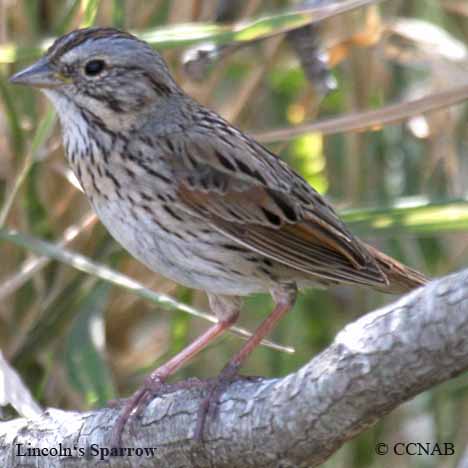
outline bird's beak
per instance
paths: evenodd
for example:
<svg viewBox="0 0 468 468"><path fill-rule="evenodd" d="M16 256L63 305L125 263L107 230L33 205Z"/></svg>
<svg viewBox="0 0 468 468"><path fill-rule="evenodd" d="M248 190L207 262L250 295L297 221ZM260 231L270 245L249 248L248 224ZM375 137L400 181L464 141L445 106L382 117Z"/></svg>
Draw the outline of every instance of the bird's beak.
<svg viewBox="0 0 468 468"><path fill-rule="evenodd" d="M10 77L9 81L14 84L25 85L40 88L56 88L66 83L66 80L60 74L53 70L48 60L43 57L34 64Z"/></svg>

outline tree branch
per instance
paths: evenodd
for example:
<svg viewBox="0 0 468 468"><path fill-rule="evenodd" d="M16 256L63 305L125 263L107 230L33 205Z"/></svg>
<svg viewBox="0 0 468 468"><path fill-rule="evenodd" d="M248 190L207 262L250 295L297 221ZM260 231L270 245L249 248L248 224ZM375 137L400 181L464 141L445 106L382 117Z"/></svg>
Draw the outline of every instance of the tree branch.
<svg viewBox="0 0 468 468"><path fill-rule="evenodd" d="M417 394L468 369L468 269L433 282L387 306L364 316L341 331L329 347L296 372L281 379L242 380L231 385L222 398L218 415L209 425L204 446L191 440L203 391L199 389L183 390L152 400L140 419L131 424L132 430L124 433L122 445L127 448L141 448L156 447L154 455L147 456L134 453L128 456L111 458L105 466L120 467L231 467L316 466L322 463L345 442L367 428L400 404ZM35 420L18 419L0 424L0 466L73 467L91 467L102 466L96 451L109 449L111 431L119 410L108 408L85 413L77 413L51 409ZM64 456L18 456L30 449L41 448L61 450Z"/></svg>

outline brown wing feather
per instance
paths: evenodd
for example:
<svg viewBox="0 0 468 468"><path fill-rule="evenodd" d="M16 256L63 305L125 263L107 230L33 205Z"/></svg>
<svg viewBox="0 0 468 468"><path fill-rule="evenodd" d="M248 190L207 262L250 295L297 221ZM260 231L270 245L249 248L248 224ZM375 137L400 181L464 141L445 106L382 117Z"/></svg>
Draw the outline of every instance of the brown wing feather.
<svg viewBox="0 0 468 468"><path fill-rule="evenodd" d="M286 219L281 209L263 187L253 187L243 192L228 192L224 194L197 191L183 183L179 188L178 195L185 205L208 220L218 229L236 241L272 259L313 276L334 281L379 285L383 286L387 284L386 278L374 263L371 256L355 255L354 249L349 248L349 236L326 223L316 215L310 215L306 212L303 218L294 222Z"/></svg>
<svg viewBox="0 0 468 468"><path fill-rule="evenodd" d="M271 152L232 127L214 113L204 110L200 122L208 118L211 131L210 137L206 138L206 129L196 125L180 135L176 148L170 144L175 180L179 181L177 195L187 210L203 217L217 229L237 242L274 260L310 275L332 281L363 284L383 289L389 288L389 280L396 282L398 275L405 276L405 267L395 261L402 269L389 268L389 257L382 255L354 237L338 217L331 206L305 180ZM414 277L416 286L420 278Z"/></svg>
<svg viewBox="0 0 468 468"><path fill-rule="evenodd" d="M370 245L363 243L376 260L379 266L389 281L389 285L381 290L385 292L395 294L407 292L417 287L425 285L429 280L429 278L421 273L401 263Z"/></svg>

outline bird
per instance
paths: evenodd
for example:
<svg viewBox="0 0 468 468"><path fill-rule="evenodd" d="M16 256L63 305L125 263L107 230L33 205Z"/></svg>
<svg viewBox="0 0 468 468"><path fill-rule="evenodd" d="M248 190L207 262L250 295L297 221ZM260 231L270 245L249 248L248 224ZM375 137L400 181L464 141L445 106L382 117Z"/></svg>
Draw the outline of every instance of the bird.
<svg viewBox="0 0 468 468"><path fill-rule="evenodd" d="M293 307L299 290L341 284L364 286L386 293L399 294L423 285L428 281L426 276L390 257L353 235L326 199L284 161L267 148L185 93L172 76L162 56L147 43L130 33L109 27L95 27L75 30L58 38L38 61L10 78L11 83L39 88L53 102L60 121L66 157L93 209L112 236L133 256L152 270L182 285L206 292L210 307L218 320L188 346L150 374L142 386L126 402L118 417L112 439L118 445L127 422L154 395L164 391L167 379L237 321L244 297L256 293L270 293L275 305L271 312L208 387L200 409L194 437L202 441L207 418L214 413L219 397L238 376L238 370L259 343Z"/></svg>

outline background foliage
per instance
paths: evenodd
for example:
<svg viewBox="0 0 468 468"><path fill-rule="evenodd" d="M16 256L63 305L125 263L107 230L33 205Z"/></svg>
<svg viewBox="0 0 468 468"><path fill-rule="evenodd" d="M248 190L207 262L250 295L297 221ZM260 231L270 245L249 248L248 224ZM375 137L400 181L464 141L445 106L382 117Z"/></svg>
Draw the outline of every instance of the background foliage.
<svg viewBox="0 0 468 468"><path fill-rule="evenodd" d="M274 149L331 200L356 233L388 253L434 277L464 267L468 256L468 207L466 196L468 130L465 105L452 105L468 97L468 56L465 44L468 37L468 6L464 0L397 0L382 2L348 0L339 5L368 4L362 9L339 13L314 26L306 25L331 5L328 0L314 0L302 3L284 0L175 0L0 0L0 349L41 405L83 410L105 404L108 399L128 394L139 385L148 371L168 358L206 328L207 301L203 293L185 289L147 270L123 251L97 222L66 165L54 114L40 93L8 85L8 76L37 57L51 38L82 25L112 25L136 32L164 53L176 77L186 91ZM468 428L468 382L463 376L413 399L343 448L325 466L334 467L455 467L465 447ZM297 350L292 354L262 347L251 358L243 371L254 375L281 376L296 369L329 344L338 330L357 316L393 298L357 288L339 287L327 291L307 290L271 339ZM374 452L375 442L422 441L455 442L456 457L378 457ZM177 374L177 378L213 376L241 344L238 336L228 335ZM252 330L272 305L268 296L249 297L240 326ZM298 5L309 9L298 14Z"/></svg>

